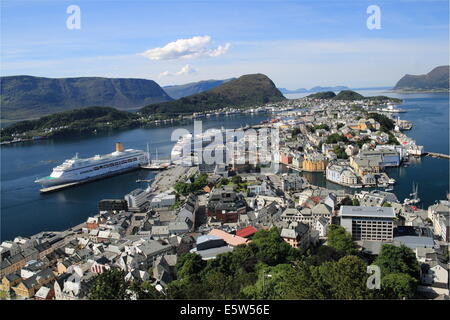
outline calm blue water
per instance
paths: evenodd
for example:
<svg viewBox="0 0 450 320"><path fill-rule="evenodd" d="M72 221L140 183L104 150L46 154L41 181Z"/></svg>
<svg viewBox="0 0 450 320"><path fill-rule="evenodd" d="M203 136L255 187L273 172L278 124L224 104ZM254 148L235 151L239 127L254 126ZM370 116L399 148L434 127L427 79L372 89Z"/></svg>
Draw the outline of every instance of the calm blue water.
<svg viewBox="0 0 450 320"><path fill-rule="evenodd" d="M123 142L125 148L132 148L145 150L148 142L153 158L157 151L159 156L168 158L174 142L171 141L171 133L179 126L168 126L149 129L137 129L90 137L59 140L50 140L3 146L1 148L1 240L12 239L17 235L28 236L43 231L56 231L63 230L83 222L88 217L97 213L98 200L112 198L122 198L127 193L138 187L146 187L146 183L136 183L137 178L147 180L153 178L154 174L148 171L136 171L49 194L40 194L38 185L33 182L38 177L49 175L53 167L74 156L77 151L80 157L88 157L98 154L105 154L114 151L116 141ZM256 115L235 115L206 118L203 122L203 130L211 128L235 128L259 123L268 118L266 113ZM181 127L193 131L193 123Z"/></svg>
<svg viewBox="0 0 450 320"><path fill-rule="evenodd" d="M449 93L435 93L431 94L421 93L412 93L404 94L394 93L387 91L355 90L365 96L384 95L405 100L400 108L407 110L407 113L399 113L400 119L413 121L413 129L404 133L416 140L418 145L424 145L425 151L449 154ZM437 159L429 157L424 157L414 160L406 167L390 168L386 170L388 175L397 181L393 191L402 202L412 191L413 182L419 183L419 197L423 201L417 206L426 208L439 199L445 199L449 189L449 171L450 161L445 159ZM333 189L342 189L342 186L327 181L322 173L304 173L307 179L313 184ZM357 192L362 189L344 188L350 193ZM307 95L308 94L288 95L290 99Z"/></svg>
<svg viewBox="0 0 450 320"><path fill-rule="evenodd" d="M128 148L145 149L148 142L154 155L156 147L161 157L168 157L174 142L170 141L172 131L180 126L146 129L137 129L90 137L67 139L63 141L47 140L33 143L10 145L1 148L1 240L12 239L17 235L27 236L46 230L63 230L82 222L89 216L96 214L98 201L107 198L122 198L125 194L138 187L145 187L145 184L136 183L136 179L150 179L155 175L147 171L137 171L50 194L40 194L38 185L34 184L35 178L48 175L54 167L78 152L80 157L88 157L97 154L104 154L113 151L115 142L120 141ZM383 94L404 99L404 103L401 107L407 109L407 113L401 114L401 119L413 120L414 128L406 134L416 139L418 144L423 144L427 150L449 154L449 109L448 94L399 94L371 91L359 91L364 95L374 95ZM396 180L395 192L401 201L411 193L413 181L419 183L419 195L425 207L444 197L449 189L449 160L435 159L426 157L406 168L389 169L388 174ZM259 123L270 115L259 115L239 115L212 117L204 119L203 128L232 128ZM313 183L335 189L342 187L325 181L323 174L315 174L308 177ZM189 130L193 130L193 124L182 126Z"/></svg>

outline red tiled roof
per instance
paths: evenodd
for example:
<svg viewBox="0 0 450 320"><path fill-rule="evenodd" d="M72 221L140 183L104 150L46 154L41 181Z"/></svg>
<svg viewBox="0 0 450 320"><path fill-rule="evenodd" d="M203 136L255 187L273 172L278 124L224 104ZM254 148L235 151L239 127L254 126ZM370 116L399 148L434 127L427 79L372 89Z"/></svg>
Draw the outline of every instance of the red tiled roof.
<svg viewBox="0 0 450 320"><path fill-rule="evenodd" d="M218 237L223 239L226 243L233 246L237 246L242 244L246 244L250 241L248 239L238 236L230 234L221 230L215 229L214 229L209 232L209 235L214 235Z"/></svg>
<svg viewBox="0 0 450 320"><path fill-rule="evenodd" d="M256 228L252 226L249 226L242 229L236 231L236 235L245 238L250 236L256 233L257 231L257 229Z"/></svg>
<svg viewBox="0 0 450 320"><path fill-rule="evenodd" d="M316 203L316 204L320 203L321 199L319 196L315 196L308 198L310 199Z"/></svg>

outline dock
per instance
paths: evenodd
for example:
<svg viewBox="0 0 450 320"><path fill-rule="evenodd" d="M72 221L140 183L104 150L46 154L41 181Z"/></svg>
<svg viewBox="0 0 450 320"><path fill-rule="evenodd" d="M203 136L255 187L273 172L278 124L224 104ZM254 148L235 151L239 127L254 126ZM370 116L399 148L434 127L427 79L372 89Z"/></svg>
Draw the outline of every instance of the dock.
<svg viewBox="0 0 450 320"><path fill-rule="evenodd" d="M140 169L142 167L134 167L126 170L115 172L111 174L103 175L90 179L63 184L53 186L40 189L41 194L42 193L49 193L76 186L100 180L119 175Z"/></svg>
<svg viewBox="0 0 450 320"><path fill-rule="evenodd" d="M58 185L50 187L40 189L40 192L43 193L48 193L57 191L63 189L71 187L84 183L85 182L72 182L74 183L70 183Z"/></svg>
<svg viewBox="0 0 450 320"><path fill-rule="evenodd" d="M303 172L303 171L302 169L288 164L284 164L284 166L285 166L289 169L299 172Z"/></svg>
<svg viewBox="0 0 450 320"><path fill-rule="evenodd" d="M450 159L450 155L443 154L441 153L428 152L424 154L427 156L430 156L434 158L437 158Z"/></svg>

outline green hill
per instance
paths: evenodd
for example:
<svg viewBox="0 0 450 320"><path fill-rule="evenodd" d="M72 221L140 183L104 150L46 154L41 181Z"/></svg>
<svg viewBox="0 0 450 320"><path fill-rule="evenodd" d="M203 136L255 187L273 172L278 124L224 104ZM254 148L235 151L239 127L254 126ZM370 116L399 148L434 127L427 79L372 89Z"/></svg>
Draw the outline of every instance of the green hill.
<svg viewBox="0 0 450 320"><path fill-rule="evenodd" d="M109 106L121 109L135 109L153 103L172 100L157 83L151 80L139 79L102 78L98 77L64 78L57 79L28 76L7 76L0 78L1 89L0 94L0 99L2 110L1 118L13 120L34 118L53 113L90 106Z"/></svg>
<svg viewBox="0 0 450 320"><path fill-rule="evenodd" d="M332 91L327 91L323 92L320 92L308 95L307 98L316 99L332 99L337 95Z"/></svg>
<svg viewBox="0 0 450 320"><path fill-rule="evenodd" d="M178 99L187 96L198 93L203 92L216 87L228 81L236 79L231 77L231 79L219 80L207 80L196 82L189 83L181 85L164 86L163 89L170 97L174 99Z"/></svg>
<svg viewBox="0 0 450 320"><path fill-rule="evenodd" d="M423 75L411 75L407 74L400 79L395 86L393 90L403 90L407 91L422 90L449 90L449 66L440 66L435 68L427 74Z"/></svg>
<svg viewBox="0 0 450 320"><path fill-rule="evenodd" d="M137 119L137 115L126 111L122 111L108 107L89 107L78 109L57 113L42 117L36 120L29 120L17 122L6 128L2 129L1 134L2 141L12 140L12 135L25 133L28 137L35 136L43 136L48 137L65 136L90 132L95 130L100 131L122 128L127 128L138 125Z"/></svg>
<svg viewBox="0 0 450 320"><path fill-rule="evenodd" d="M308 95L307 98L318 99L326 99L341 100L352 101L357 100L372 101L378 103L393 102L397 103L401 103L402 101L401 99L393 98L385 96L377 96L365 97L358 93L351 90L343 90L337 95L332 91L320 92L313 94Z"/></svg>
<svg viewBox="0 0 450 320"><path fill-rule="evenodd" d="M365 97L355 91L349 90L342 90L344 91L340 91L334 98L336 100L345 100L349 101L358 100L363 100L364 98Z"/></svg>
<svg viewBox="0 0 450 320"><path fill-rule="evenodd" d="M252 74L242 76L237 79L228 81L219 86L201 93L192 95L173 101L155 104L147 106L141 109L140 112L148 115L150 114L155 115L162 114L168 116L175 116L175 115L212 110L227 107L248 107L273 102L281 101L286 99L269 78L262 74Z"/></svg>

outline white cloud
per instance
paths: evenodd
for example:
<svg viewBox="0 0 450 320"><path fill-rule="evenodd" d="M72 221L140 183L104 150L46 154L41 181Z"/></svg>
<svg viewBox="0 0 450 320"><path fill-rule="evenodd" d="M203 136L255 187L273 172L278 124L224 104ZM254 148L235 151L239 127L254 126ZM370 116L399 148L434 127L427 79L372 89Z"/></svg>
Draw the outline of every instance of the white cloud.
<svg viewBox="0 0 450 320"><path fill-rule="evenodd" d="M161 77L172 76L178 76L192 74L196 73L197 71L196 69L192 68L187 64L184 66L178 71L174 73L171 73L168 71L161 72L158 77L161 78Z"/></svg>
<svg viewBox="0 0 450 320"><path fill-rule="evenodd" d="M195 36L188 39L179 39L173 42L168 43L163 47L150 49L144 52L139 54L151 60L165 60L186 59L190 59L204 57L216 57L226 53L230 47L230 43L220 45L216 48L212 48L208 46L211 41L211 36Z"/></svg>

